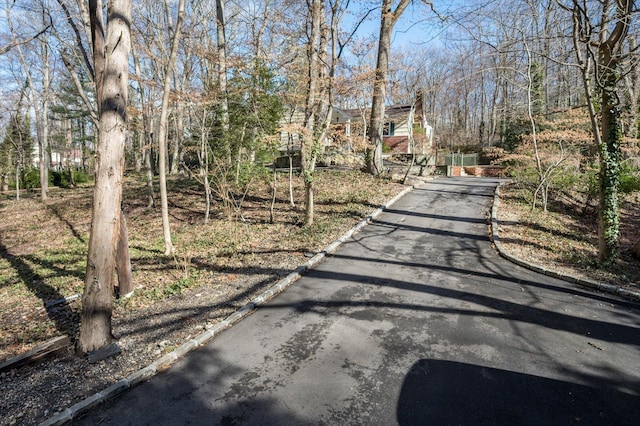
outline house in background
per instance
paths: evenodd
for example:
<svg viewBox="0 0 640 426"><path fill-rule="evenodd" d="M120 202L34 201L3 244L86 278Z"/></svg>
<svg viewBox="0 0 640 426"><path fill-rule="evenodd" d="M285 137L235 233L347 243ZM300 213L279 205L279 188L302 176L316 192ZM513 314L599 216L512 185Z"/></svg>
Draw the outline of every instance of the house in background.
<svg viewBox="0 0 640 426"><path fill-rule="evenodd" d="M301 151L301 147L304 118L304 110L297 108L291 108L285 111L279 123L279 140L278 151L282 154L292 155Z"/></svg>
<svg viewBox="0 0 640 426"><path fill-rule="evenodd" d="M395 154L427 154L433 143L433 129L428 123L424 109L423 97L419 93L414 104L385 106L385 122L383 132L383 142L388 148L388 152ZM325 146L334 146L341 151L353 151L366 146L366 128L369 123L370 109L343 109L334 107L331 119L331 129ZM281 121L280 144L280 151L289 153L299 151L301 138L295 129L300 129L305 115L302 111L296 110L291 112Z"/></svg>

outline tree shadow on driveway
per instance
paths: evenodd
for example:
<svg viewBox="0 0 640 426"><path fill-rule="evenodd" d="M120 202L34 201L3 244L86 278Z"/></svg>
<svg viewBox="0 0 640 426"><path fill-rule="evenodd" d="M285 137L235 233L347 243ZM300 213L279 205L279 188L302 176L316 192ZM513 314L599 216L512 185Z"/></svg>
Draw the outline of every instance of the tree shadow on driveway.
<svg viewBox="0 0 640 426"><path fill-rule="evenodd" d="M462 309L448 306L399 303L384 301L365 300L323 301L306 300L295 306L297 310L308 311L317 306L336 308L343 306L347 307L362 306L451 314L504 319L517 322L533 324L550 329L563 331L604 341L640 346L639 334L640 329L633 326L577 316L546 309L496 297L427 284L419 284L406 281L329 271L315 270L308 273L308 277L323 280L337 280L343 282L353 282L381 287L391 287L401 290L427 294L472 303L491 310L479 309ZM276 302L266 306L265 308L281 307Z"/></svg>
<svg viewBox="0 0 640 426"><path fill-rule="evenodd" d="M71 424L76 425L155 425L298 425L309 423L288 410L285 402L272 398L258 395L258 389L244 388L232 392L232 378L243 373L232 360L223 359L215 348L207 346L193 352L182 362L171 369L128 391L74 420ZM220 397L220 389L230 389L224 396ZM203 385L203 378L208 379Z"/></svg>
<svg viewBox="0 0 640 426"><path fill-rule="evenodd" d="M516 372L445 360L421 359L413 365L405 377L397 406L397 420L399 425L449 424L462 425L572 425L636 425L640 416L640 397L618 391L613 385L600 378L584 377L585 384L579 384ZM640 389L640 383L635 382L636 389Z"/></svg>

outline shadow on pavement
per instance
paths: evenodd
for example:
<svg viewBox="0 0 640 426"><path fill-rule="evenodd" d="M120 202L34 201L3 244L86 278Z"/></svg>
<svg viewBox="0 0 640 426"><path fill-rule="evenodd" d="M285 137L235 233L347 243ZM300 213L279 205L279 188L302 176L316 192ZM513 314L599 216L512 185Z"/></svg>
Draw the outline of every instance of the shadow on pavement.
<svg viewBox="0 0 640 426"><path fill-rule="evenodd" d="M404 379L397 407L397 420L400 425L448 424L455 425L636 425L640 416L640 397L618 391L594 378L588 381L588 386L520 373L444 360L422 359L414 364ZM633 383L636 389L640 389L640 383Z"/></svg>
<svg viewBox="0 0 640 426"><path fill-rule="evenodd" d="M510 275L504 271L497 270L478 271L480 270L466 269L445 264L440 264L408 262L391 259L369 259L339 254L332 254L331 256L337 258L347 260L372 262L381 263L392 265L403 265L433 271L441 271L476 279L480 278L490 280L494 283L503 282L521 286L529 286L544 290L597 300L605 303L614 304L629 309L637 309L639 305L635 302L626 300L606 293L599 293L586 289L577 286L573 287L568 284L564 286L555 286Z"/></svg>
<svg viewBox="0 0 640 426"><path fill-rule="evenodd" d="M293 307L300 312L312 311L315 307L334 308L362 306L447 314L464 315L476 318L496 318L538 325L549 329L563 331L605 341L640 346L638 327L570 315L495 297L427 284L418 284L400 280L372 277L338 272L314 270L308 273L309 277L323 280L360 283L374 286L391 287L401 290L428 294L476 304L478 309L463 309L440 305L427 305L400 303L385 301L358 300L330 301L306 300ZM284 307L275 302L261 308L271 309ZM479 307L491 308L488 311Z"/></svg>
<svg viewBox="0 0 640 426"><path fill-rule="evenodd" d="M144 383L72 421L71 425L134 425L138 426L150 425L296 425L309 423L291 413L281 401L260 396L261 389L245 388L237 391L228 379L242 371L232 363L221 359L217 351L209 346L195 351L189 355L183 368L173 368ZM214 396L219 394L220 389L228 389L227 393L221 398ZM201 377L208 377L206 386L199 385Z"/></svg>

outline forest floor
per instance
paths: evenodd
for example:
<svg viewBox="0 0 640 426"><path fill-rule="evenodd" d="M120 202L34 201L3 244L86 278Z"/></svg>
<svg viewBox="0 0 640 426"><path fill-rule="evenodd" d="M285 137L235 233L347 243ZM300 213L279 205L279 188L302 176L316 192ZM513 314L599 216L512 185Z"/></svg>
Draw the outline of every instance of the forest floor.
<svg viewBox="0 0 640 426"><path fill-rule="evenodd" d="M159 210L147 207L145 184L132 176L126 180L124 202L136 292L132 298L114 302L113 330L122 354L93 364L74 355L72 349L54 358L0 374L0 425L38 423L146 365L224 319L279 279L285 276L402 190L404 186L389 180L380 180L358 172L330 171L317 173L316 222L312 227L301 226L304 217L302 182L294 178L294 208L290 205L286 175L279 176L273 224L269 220L271 181L255 182L242 200L236 199L233 206L216 201L210 223L204 224L204 196L201 188L187 180L172 180L169 187L172 230L176 256L165 256ZM9 193L0 196L0 360L21 354L52 337L62 335L77 338L80 299L45 307L50 303L82 292L91 213L91 187L70 190L52 189L50 199L44 204L34 195L15 201ZM567 209L557 208L549 213L531 212L517 188L508 186L503 191L500 213L500 234L505 248L518 257L585 277L612 282L640 290L640 264L632 260L627 250L640 225L637 198L626 200L623 210L623 255L618 268L604 272L595 267L594 222L588 215L567 214Z"/></svg>
<svg viewBox="0 0 640 426"><path fill-rule="evenodd" d="M580 278L611 284L634 291L640 292L640 261L633 257L632 248L640 240L640 193L633 193L621 197L620 236L620 255L616 264L606 267L598 262L598 238L596 212L593 206L587 206L566 194L558 195L548 206L548 211L544 212L540 205L533 209L528 194L515 184L511 184L501 187L501 200L498 211L500 241L504 249L510 254L522 260Z"/></svg>

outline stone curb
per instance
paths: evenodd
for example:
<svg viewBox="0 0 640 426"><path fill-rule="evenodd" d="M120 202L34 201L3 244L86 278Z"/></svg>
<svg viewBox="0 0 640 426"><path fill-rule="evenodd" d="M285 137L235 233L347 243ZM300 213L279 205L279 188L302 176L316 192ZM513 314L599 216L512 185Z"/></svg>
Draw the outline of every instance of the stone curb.
<svg viewBox="0 0 640 426"><path fill-rule="evenodd" d="M613 285L599 282L592 280L580 278L570 274L566 274L549 269L542 266L524 261L510 254L506 251L502 247L499 235L497 213L500 200L500 187L509 182L502 182L495 188L491 219L491 234L492 240L499 254L504 258L518 265L536 272L595 290L618 295L623 297L640 301L640 292L632 291Z"/></svg>
<svg viewBox="0 0 640 426"><path fill-rule="evenodd" d="M194 338L187 341L169 353L161 357L148 366L141 369L131 374L101 391L75 404L41 423L40 426L47 426L62 425L99 404L118 395L133 386L152 377L159 372L167 369L177 361L193 350L206 344L212 339L226 329L252 313L256 307L264 304L283 291L297 280L308 270L312 269L328 255L334 252L345 242L360 231L375 218L405 195L415 188L411 186L406 188L340 237L291 273L219 323L213 326Z"/></svg>

